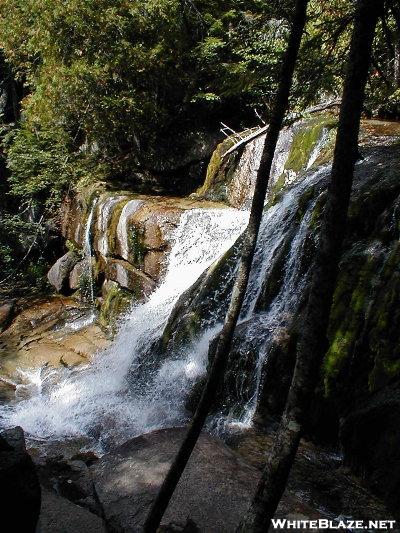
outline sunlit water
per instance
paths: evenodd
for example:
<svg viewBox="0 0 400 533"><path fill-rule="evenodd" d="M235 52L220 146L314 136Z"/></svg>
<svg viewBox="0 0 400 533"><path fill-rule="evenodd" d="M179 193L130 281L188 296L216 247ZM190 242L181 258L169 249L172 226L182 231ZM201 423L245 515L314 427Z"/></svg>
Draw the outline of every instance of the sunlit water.
<svg viewBox="0 0 400 533"><path fill-rule="evenodd" d="M17 387L17 397L14 403L0 408L0 422L2 426L22 425L30 441L56 441L81 438L91 448L101 452L129 438L152 430L185 422L188 416L184 406L189 392L200 376L205 373L209 344L222 326L220 319L228 302L218 296L218 287L214 299L215 305L199 327L201 333L192 346L186 347L184 352L166 354L161 361L157 343L177 300L199 277L202 273L231 247L246 226L249 212L232 209L195 209L184 212L174 233L166 274L162 283L145 303L133 307L125 317L111 346L97 354L87 366L72 370L44 368L24 372L22 385ZM315 200L310 202L301 221L297 225L298 200L307 188L318 183L326 176L328 168L309 173L305 180L290 188L279 202L264 214L246 297L240 320L242 324L249 324L242 341L244 347L255 348L258 353L252 376L252 394L237 405L228 406L210 420L208 428L222 432L229 428L250 426L256 410L263 369L274 334L285 325L286 317L292 313L307 281L305 274L299 270L298 262L305 242ZM292 233L292 242L286 259L281 289L267 310L260 311L257 306L265 280L278 252L287 238ZM293 134L289 129L282 132L274 161L272 183L283 172ZM108 252L107 222L117 197L106 201L97 220L98 229L102 235L99 248L102 253ZM136 201L130 201L124 207L117 230L122 246L122 255L127 258L126 218L141 205ZM257 171L261 150L244 151L242 166ZM327 138L325 131L307 163L309 167L313 165ZM92 210L86 226L85 238L87 257L91 256L90 233ZM232 283L236 269L235 264L220 283ZM90 322L95 318L92 314L81 320ZM237 375L237 388L241 387L241 376Z"/></svg>
<svg viewBox="0 0 400 533"><path fill-rule="evenodd" d="M155 342L159 337L176 301L217 258L231 247L246 225L248 213L230 209L194 209L183 213L175 233L167 271L164 281L145 303L132 308L121 326L116 338L111 346L97 355L90 365L72 371L65 369L46 369L36 370L31 374L30 396L2 409L0 414L2 426L21 425L31 439L52 439L85 438L99 449L153 429L175 424L185 416L183 406L187 393L198 376L204 372L209 340L216 332L211 330L203 335L196 348L183 355L177 354L163 362L158 361L152 352ZM142 365L146 365L146 372L142 372Z"/></svg>

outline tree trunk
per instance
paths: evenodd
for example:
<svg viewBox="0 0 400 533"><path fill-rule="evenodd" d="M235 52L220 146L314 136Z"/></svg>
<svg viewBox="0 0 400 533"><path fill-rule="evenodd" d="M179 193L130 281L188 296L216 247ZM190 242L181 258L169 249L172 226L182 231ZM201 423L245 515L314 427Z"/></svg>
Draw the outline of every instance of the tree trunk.
<svg viewBox="0 0 400 533"><path fill-rule="evenodd" d="M295 369L285 409L272 451L258 486L251 506L238 531L247 532L265 533L269 527L285 488L290 471L296 454L304 423L318 380L322 360L327 348L327 329L343 240L346 230L347 216L354 170L358 152L358 139L361 115L369 69L373 41L377 20L383 5L383 0L358 0L355 22L349 56L330 183L321 231L320 244L316 259L303 331L298 343Z"/></svg>
<svg viewBox="0 0 400 533"><path fill-rule="evenodd" d="M243 302L247 286L258 235L275 149L288 105L290 91L292 84L293 75L305 25L308 0L297 0L287 50L283 62L279 85L259 169L257 176L249 222L243 240L240 265L223 327L219 337L212 364L204 390L184 440L151 508L144 526L145 533L154 533L159 525L165 511L198 439L216 395L217 389L225 370L234 332Z"/></svg>
<svg viewBox="0 0 400 533"><path fill-rule="evenodd" d="M400 10L399 6L392 2L390 4L392 13L396 23L396 29L394 32L394 81L395 89L400 88Z"/></svg>

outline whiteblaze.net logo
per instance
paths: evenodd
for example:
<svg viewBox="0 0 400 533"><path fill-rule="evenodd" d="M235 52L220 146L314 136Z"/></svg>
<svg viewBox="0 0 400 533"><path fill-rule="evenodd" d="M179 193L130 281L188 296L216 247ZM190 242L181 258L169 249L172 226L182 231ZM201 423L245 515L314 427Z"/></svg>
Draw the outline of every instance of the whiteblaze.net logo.
<svg viewBox="0 0 400 533"><path fill-rule="evenodd" d="M357 530L391 530L395 528L396 520L371 520L367 521L361 520L330 520L326 519L308 520L272 519L272 525L274 529L304 529L315 530L324 529L356 531Z"/></svg>

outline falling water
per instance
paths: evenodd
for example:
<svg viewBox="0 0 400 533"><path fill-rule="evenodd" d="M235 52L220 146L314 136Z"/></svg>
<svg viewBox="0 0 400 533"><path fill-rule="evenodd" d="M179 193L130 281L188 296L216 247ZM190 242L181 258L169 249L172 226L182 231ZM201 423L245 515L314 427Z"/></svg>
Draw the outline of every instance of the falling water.
<svg viewBox="0 0 400 533"><path fill-rule="evenodd" d="M93 203L93 204L89 213L86 224L85 228L83 244L84 264L84 269L81 276L85 285L85 289L88 291L86 296L91 306L95 305L94 304L94 281L93 277L92 250L92 235L91 233L93 217L97 201L97 198Z"/></svg>
<svg viewBox="0 0 400 533"><path fill-rule="evenodd" d="M237 393L233 404L229 404L229 399L225 397L225 404L219 413L210 420L209 428L218 432L234 427L248 427L252 422L258 403L263 372L269 352L277 338L288 326L296 313L309 278L309 269L302 267L301 262L307 247L307 239L310 235L310 227L313 211L320 194L324 189L329 171L329 166L307 174L304 178L288 189L279 202L265 211L262 221L255 255L245 299L238 325L240 332L236 347L244 357L250 352L256 355L252 370L238 371L235 377ZM219 294L219 284L212 283L217 287L213 296L208 295L210 307L199 328L202 333L189 349L192 354L200 353L208 343L220 330L222 326L221 320L228 305L229 293L222 299ZM282 279L277 294L268 303L262 302L265 282L274 268L277 255L288 246L282 269ZM233 263L230 269L219 282L232 287L238 265ZM299 210L299 201L309 190L314 191L304 208L304 213ZM190 313L190 308L185 307L185 312ZM243 384L247 380L250 386Z"/></svg>
<svg viewBox="0 0 400 533"><path fill-rule="evenodd" d="M31 439L54 440L72 438L85 438L93 445L97 445L100 449L155 428L176 424L184 415L183 405L187 394L197 377L205 371L208 342L216 331L210 331L204 335L196 350L183 355L175 353L161 363L154 349L155 342L159 337L177 299L219 256L231 247L247 223L248 213L231 209L195 209L184 212L174 235L174 243L170 253L167 273L163 282L144 304L133 307L122 325L112 346L96 356L89 366L70 371L63 369L57 370L57 384L52 370L50 383L46 382L46 375L36 375L35 391L31 397L4 408L0 414L2 425L21 425ZM145 364L146 370L144 378L142 369Z"/></svg>
<svg viewBox="0 0 400 533"><path fill-rule="evenodd" d="M123 200L124 196L111 196L100 202L97 211L97 230L99 235L98 244L98 251L103 257L107 257L109 250L109 220L114 208L119 202Z"/></svg>
<svg viewBox="0 0 400 533"><path fill-rule="evenodd" d="M128 259L130 246L129 247L128 226L128 219L143 205L143 201L139 200L129 200L125 205L122 210L117 227L118 240L120 243L121 249L120 253L123 258L127 260Z"/></svg>
<svg viewBox="0 0 400 533"><path fill-rule="evenodd" d="M207 269L233 245L247 223L248 213L234 209L192 209L184 212L174 233L165 279L145 303L133 307L123 321L112 345L96 355L89 365L72 370L56 369L35 372L29 390L29 397L18 387L16 402L0 409L0 422L2 426L21 425L30 439L36 441L82 439L100 452L133 436L158 428L185 422L187 415L184 406L188 394L199 377L205 374L209 344L221 328L221 318L227 305L227 296L220 298L217 288L208 314L201 324L199 337L182 351L176 349L160 357L158 343L172 310L180 297ZM239 326L246 329L241 341L244 351L247 346L257 353L251 380L251 393L233 406L228 405L211 423L214 428L224 428L234 425L248 425L252 420L257 404L262 374L269 347L294 312L307 281L307 272L303 272L299 265L317 195L309 202L300 221L298 200L308 188L320 185L329 170L325 168L309 173L285 192L280 201L265 211L248 288ZM264 282L273 267L276 256L287 242L291 243L286 257L282 283L278 293L266 308L260 305L264 289ZM128 254L127 219L141 206L137 200L131 200L123 207L117 229L124 257ZM288 130L282 133L274 164L272 183L283 170L293 134ZM95 203L86 222L84 249L90 272L91 302L94 300L93 287L91 231ZM243 168L251 168L253 176L257 167L260 151L258 144L254 150L247 150L243 156L257 161L243 161ZM109 199L100 224L102 230L117 199ZM232 284L237 269L234 263L220 284ZM103 237L98 248L101 253L108 253L108 241ZM317 152L313 151L308 162L312 165ZM318 146L319 151L326 139L324 135Z"/></svg>
<svg viewBox="0 0 400 533"><path fill-rule="evenodd" d="M327 128L323 128L320 136L317 142L312 150L308 161L306 166L306 170L310 169L314 164L318 158L322 150L328 141L329 140L330 130Z"/></svg>

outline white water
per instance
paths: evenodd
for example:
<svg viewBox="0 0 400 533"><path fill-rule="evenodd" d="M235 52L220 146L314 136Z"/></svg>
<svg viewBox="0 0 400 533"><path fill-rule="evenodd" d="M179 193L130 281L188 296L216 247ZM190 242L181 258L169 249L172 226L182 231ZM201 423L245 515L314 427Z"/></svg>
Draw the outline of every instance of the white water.
<svg viewBox="0 0 400 533"><path fill-rule="evenodd" d="M106 198L104 202L100 201L97 211L97 228L99 236L98 243L98 249L99 253L105 257L108 255L109 249L109 244L108 240L109 234L108 229L110 216L111 216L113 209L119 202L123 200L124 196L112 196L107 198Z"/></svg>
<svg viewBox="0 0 400 533"><path fill-rule="evenodd" d="M151 296L147 302L132 309L122 326L112 346L96 356L91 365L72 371L64 369L51 372L47 383L47 373L35 372L30 392L32 396L2 409L0 414L1 424L7 426L21 425L31 439L46 439L55 440L80 437L87 438L90 445L106 446L159 427L175 424L183 417L183 402L196 377L204 372L209 340L216 332L211 330L204 334L196 349L184 355L177 355L160 363L154 355L154 343L159 337L177 299L220 255L230 248L247 223L248 214L231 209L195 209L183 213L174 235L174 241L164 282ZM56 371L58 380L53 379Z"/></svg>
<svg viewBox="0 0 400 533"><path fill-rule="evenodd" d="M31 439L61 440L71 437L87 439L89 447L97 446L99 451L133 436L158 428L174 425L185 420L184 402L196 379L204 373L210 340L217 334L222 324L214 317L222 315L214 309L201 325L203 333L194 346L187 348L184 354L170 353L162 362L155 347L178 297L218 258L231 247L247 222L247 212L232 209L185 211L174 234L174 241L164 281L146 303L133 308L126 318L112 346L97 355L90 365L73 371L47 369L26 374L24 387L16 391L20 401L0 410L0 425L21 425ZM261 378L269 346L284 328L293 313L307 279L299 271L298 264L312 211L311 203L293 235L293 240L285 262L282 284L279 293L265 311L258 311L257 304L263 291L263 283L277 254L295 225L299 196L323 176L327 169L313 173L285 193L280 202L266 212L262 224L245 304L240 320L242 325L249 323L242 348L256 350L257 358L253 373L252 396L245 399L239 416L237 407L212 421L220 428L250 425L257 406ZM141 206L137 200L126 202L121 214L117 229L123 256L128 257L128 218ZM283 172L293 133L288 129L281 133L271 183ZM100 235L99 252L108 253L108 242L104 235L111 210L119 198L105 202L97 223ZM241 166L254 176L259 164L260 148L258 143L254 150L244 151ZM91 230L94 205L85 228L85 253L91 260ZM325 140L320 140L310 157L309 166L314 163ZM216 291L215 298L216 308L223 309L226 304ZM221 283L228 283L234 278L234 268ZM242 386L238 375L238 389Z"/></svg>
<svg viewBox="0 0 400 533"><path fill-rule="evenodd" d="M94 306L94 282L93 275L92 252L92 235L91 231L94 213L97 201L96 199L92 206L86 223L83 242L84 266L83 275L85 279L87 287L87 298L90 304Z"/></svg>
<svg viewBox="0 0 400 533"><path fill-rule="evenodd" d="M321 151L324 147L329 139L329 136L330 132L328 128L323 128L321 135L319 139L312 150L308 161L306 166L306 170L310 169L314 164L318 158L321 152Z"/></svg>
<svg viewBox="0 0 400 533"><path fill-rule="evenodd" d="M122 210L117 227L117 233L119 242L121 247L120 254L124 259L128 260L130 247L129 244L128 227L128 223L129 217L133 215L143 204L143 201L137 200L129 200L125 205Z"/></svg>
<svg viewBox="0 0 400 533"><path fill-rule="evenodd" d="M256 359L251 378L251 394L249 398L244 380L249 379L249 369L244 376L239 373L235 376L237 397L244 397L232 405L228 405L210 421L210 428L222 433L233 428L246 428L251 426L257 408L263 374L269 351L280 335L285 335L286 329L296 313L298 304L307 284L309 271L300 268L314 206L318 197L310 201L300 223L297 222L298 210L298 200L308 188L320 182L329 173L329 168L324 167L308 175L305 179L288 190L280 202L271 208L264 214L260 229L257 246L245 300L239 322L239 327L245 327L245 332L241 332L239 346L236 347L245 358L247 353L256 353ZM290 246L285 258L282 280L279 291L266 308L259 309L259 299L264 289L263 284L268 277L274 262L274 258L280 250L291 233ZM232 268L231 279L236 274ZM226 301L219 304L226 307Z"/></svg>

